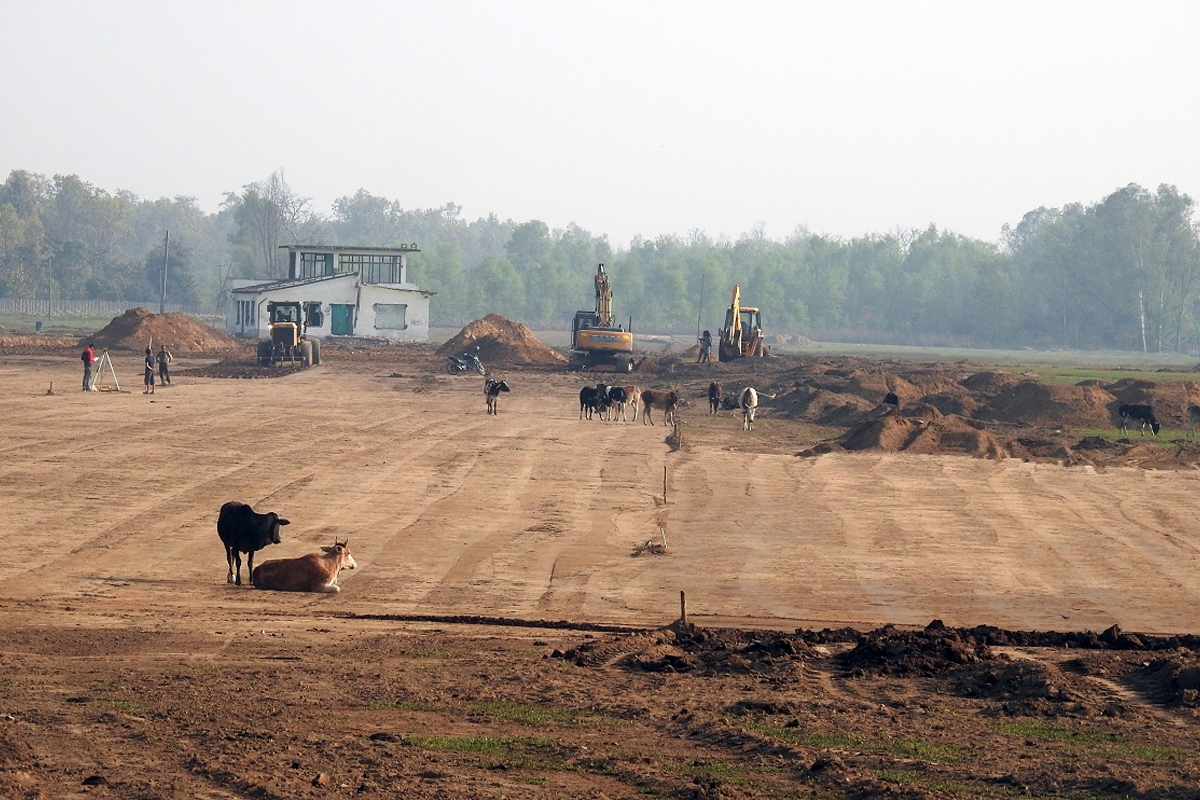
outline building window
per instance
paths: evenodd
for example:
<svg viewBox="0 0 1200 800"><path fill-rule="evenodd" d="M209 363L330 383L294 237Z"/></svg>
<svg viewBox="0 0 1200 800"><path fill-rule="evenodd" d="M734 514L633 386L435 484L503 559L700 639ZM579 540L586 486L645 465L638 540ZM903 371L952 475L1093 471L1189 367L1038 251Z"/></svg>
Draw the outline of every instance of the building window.
<svg viewBox="0 0 1200 800"><path fill-rule="evenodd" d="M296 278L310 278L333 275L333 253L300 252L299 271Z"/></svg>
<svg viewBox="0 0 1200 800"><path fill-rule="evenodd" d="M355 254L340 254L338 260L338 273L359 273L363 283L371 284L388 283L402 283L401 257L397 255Z"/></svg>
<svg viewBox="0 0 1200 800"><path fill-rule="evenodd" d="M253 325L254 321L254 307L255 305L253 300L239 300L237 303L237 324L243 327L248 327Z"/></svg>
<svg viewBox="0 0 1200 800"><path fill-rule="evenodd" d="M323 327L323 317L322 304L319 302L309 302L305 304L307 325L310 328L319 328Z"/></svg>
<svg viewBox="0 0 1200 800"><path fill-rule="evenodd" d="M373 306L376 319L375 324L376 330L407 330L406 316L407 304L388 304L378 303Z"/></svg>

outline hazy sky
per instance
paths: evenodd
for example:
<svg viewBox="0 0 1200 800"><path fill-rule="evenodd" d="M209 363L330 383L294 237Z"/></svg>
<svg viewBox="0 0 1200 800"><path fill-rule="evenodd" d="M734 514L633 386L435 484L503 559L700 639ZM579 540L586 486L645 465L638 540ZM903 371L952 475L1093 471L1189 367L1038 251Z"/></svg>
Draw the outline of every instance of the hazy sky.
<svg viewBox="0 0 1200 800"><path fill-rule="evenodd" d="M282 168L290 186L327 214L336 198L364 189L413 209L459 203L465 218L540 219L555 229L573 222L623 248L632 237L696 231L735 238L761 224L768 238L783 240L798 227L845 237L929 225L991 241L1035 207L1095 201L1132 182L1152 190L1164 182L1200 198L1200 3L1194 2L769 2L571 2L372 0L333 2L77 2L9 0L0 11L0 180L15 168L51 175L72 173L110 193L124 188L147 200L186 194L214 212L225 195Z"/></svg>

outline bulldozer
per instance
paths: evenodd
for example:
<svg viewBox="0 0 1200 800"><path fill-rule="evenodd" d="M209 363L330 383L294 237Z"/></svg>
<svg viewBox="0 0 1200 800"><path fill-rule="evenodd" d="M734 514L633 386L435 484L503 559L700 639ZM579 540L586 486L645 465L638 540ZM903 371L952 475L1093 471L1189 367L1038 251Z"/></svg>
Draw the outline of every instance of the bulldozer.
<svg viewBox="0 0 1200 800"><path fill-rule="evenodd" d="M259 366L271 366L284 363L298 363L302 368L320 364L320 340L307 336L307 319L304 312L304 307L300 302L284 301L273 301L267 303L268 319L268 339L258 341L257 360Z"/></svg>
<svg viewBox="0 0 1200 800"><path fill-rule="evenodd" d="M610 281L602 263L597 268L594 278L596 304L594 311L581 310L575 312L572 327L572 344L569 354L568 369L576 371L596 366L606 366L622 372L630 372L633 368L633 334L614 322L612 312L612 290Z"/></svg>
<svg viewBox="0 0 1200 800"><path fill-rule="evenodd" d="M725 325L719 332L718 356L721 363L745 357L764 357L767 353L764 340L760 309L753 307L740 305L740 285L735 284L730 305L727 310Z"/></svg>

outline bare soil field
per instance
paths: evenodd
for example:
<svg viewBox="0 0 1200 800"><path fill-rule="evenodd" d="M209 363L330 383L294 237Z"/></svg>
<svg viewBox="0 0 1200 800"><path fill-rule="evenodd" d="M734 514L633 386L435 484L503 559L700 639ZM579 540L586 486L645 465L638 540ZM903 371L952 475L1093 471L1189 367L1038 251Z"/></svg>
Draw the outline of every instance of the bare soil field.
<svg viewBox="0 0 1200 800"><path fill-rule="evenodd" d="M1195 387L1118 384L1047 389L973 365L884 364L807 356L705 366L670 357L647 358L631 376L576 375L498 350L484 361L513 388L487 416L480 377L450 377L432 346L329 345L322 365L307 370L252 367L252 352L176 353L173 385L143 396L139 352L111 350L123 391L81 392L76 346L0 342L1 534L8 554L0 566L0 793L15 798L917 798L1193 798L1200 781L1197 620L1200 476L1192 443L1089 442L1073 430L1111 424L1112 403L1150 398L1167 418ZM222 502L237 499L292 520L260 559L304 554L346 538L357 561L336 594L277 593L230 585L215 522ZM579 419L578 389L603 378L680 392L680 426ZM704 392L714 378L729 392L752 383L766 396L752 433L732 410L709 416ZM879 406L889 388L902 398L897 412Z"/></svg>

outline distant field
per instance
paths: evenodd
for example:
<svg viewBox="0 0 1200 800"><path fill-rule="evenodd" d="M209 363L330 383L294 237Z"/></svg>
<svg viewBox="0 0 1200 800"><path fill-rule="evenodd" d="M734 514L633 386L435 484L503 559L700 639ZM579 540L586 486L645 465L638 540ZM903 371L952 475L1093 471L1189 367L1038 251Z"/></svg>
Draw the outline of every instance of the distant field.
<svg viewBox="0 0 1200 800"><path fill-rule="evenodd" d="M24 315L0 314L0 329L17 333L37 333L37 323L41 322L40 334L57 335L81 336L100 331L111 323L114 318L112 315L96 316L76 316L41 318ZM194 317L218 329L224 329L224 318L211 315Z"/></svg>

